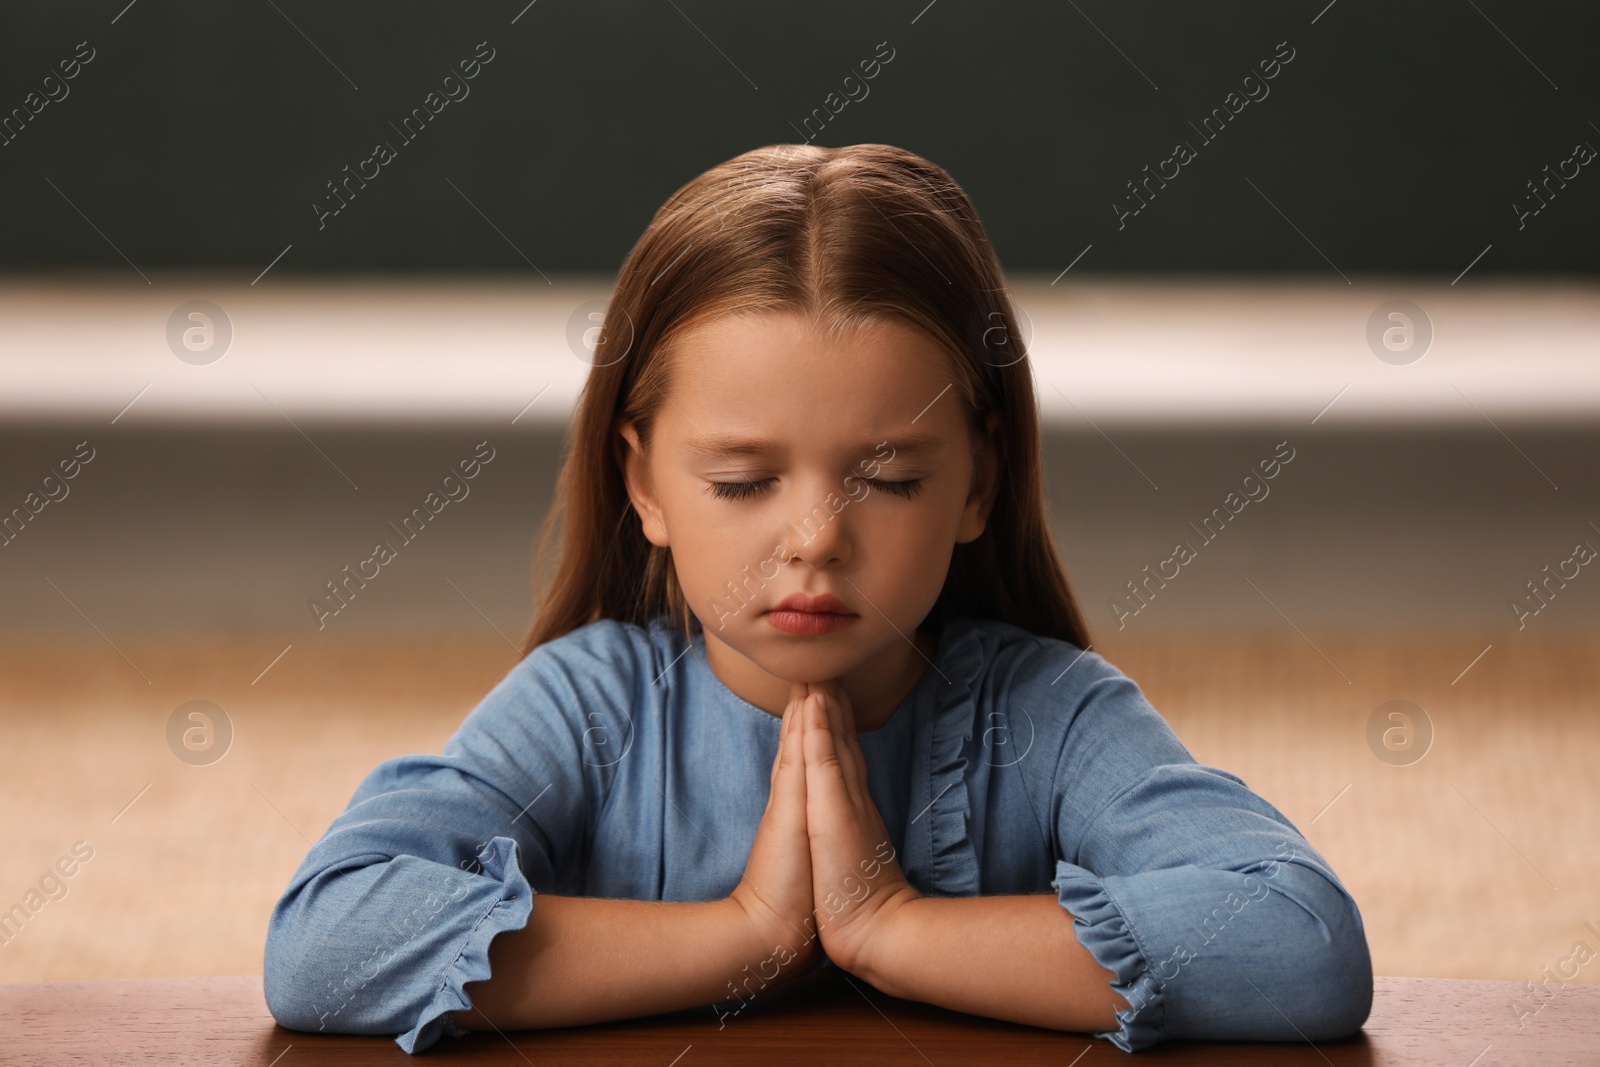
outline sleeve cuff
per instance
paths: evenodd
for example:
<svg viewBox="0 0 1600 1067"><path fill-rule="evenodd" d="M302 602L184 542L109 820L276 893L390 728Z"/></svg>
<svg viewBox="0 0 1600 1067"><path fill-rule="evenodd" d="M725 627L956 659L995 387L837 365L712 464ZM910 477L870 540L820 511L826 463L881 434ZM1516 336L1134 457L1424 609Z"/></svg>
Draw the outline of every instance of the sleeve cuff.
<svg viewBox="0 0 1600 1067"><path fill-rule="evenodd" d="M469 1009L473 1006L464 989L465 984L488 979L491 974L488 952L490 943L497 934L524 928L531 914L535 892L527 880L518 861L517 845L510 837L496 836L488 843L478 857L484 876L502 882L502 891L467 935L455 957L445 970L443 984L422 1012L412 1029L396 1037L396 1041L405 1052L413 1054L422 1051L437 1041L441 1034L456 1037L467 1034L451 1017L452 1012Z"/></svg>
<svg viewBox="0 0 1600 1067"><path fill-rule="evenodd" d="M1112 900L1104 881L1085 869L1063 861L1057 861L1057 879L1050 884L1057 890L1060 904L1073 916L1076 937L1100 965L1114 973L1110 988L1128 1002L1130 1008L1116 1012L1120 1029L1094 1033L1127 1053L1152 1046L1161 1040L1165 1010L1164 983L1150 970L1145 951L1141 948L1119 905Z"/></svg>

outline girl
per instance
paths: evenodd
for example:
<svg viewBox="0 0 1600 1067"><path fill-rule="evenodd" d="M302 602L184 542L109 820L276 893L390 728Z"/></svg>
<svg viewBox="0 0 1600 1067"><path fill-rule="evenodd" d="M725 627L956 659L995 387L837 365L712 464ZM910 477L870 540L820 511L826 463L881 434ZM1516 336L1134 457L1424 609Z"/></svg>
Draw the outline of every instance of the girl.
<svg viewBox="0 0 1600 1067"><path fill-rule="evenodd" d="M270 918L263 982L273 1016L292 1029L393 1034L408 1053L469 1029L565 1026L707 1006L723 1026L754 997L819 965L840 966L886 993L1036 1026L1092 1032L1131 1052L1170 1038L1321 1040L1354 1032L1370 1011L1373 975L1360 914L1332 870L1285 817L1231 773L1198 765L1132 681L1095 653L1046 523L1033 383L999 264L967 196L943 169L903 149L877 144L835 148L782 144L745 153L697 177L666 201L624 264L604 320L535 568L539 575L560 516L561 556L517 663L437 754L404 756L376 768L302 862Z"/></svg>

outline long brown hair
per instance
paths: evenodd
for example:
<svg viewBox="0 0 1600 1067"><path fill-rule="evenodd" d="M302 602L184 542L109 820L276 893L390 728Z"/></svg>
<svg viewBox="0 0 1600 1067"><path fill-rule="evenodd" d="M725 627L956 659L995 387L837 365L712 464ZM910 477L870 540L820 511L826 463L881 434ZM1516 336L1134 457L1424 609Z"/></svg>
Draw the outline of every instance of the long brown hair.
<svg viewBox="0 0 1600 1067"><path fill-rule="evenodd" d="M997 257L965 192L943 169L910 151L878 143L836 148L782 143L745 152L689 181L663 204L624 262L600 329L593 362L567 434L567 454L534 559L535 612L522 655L589 622L610 618L644 625L666 614L687 634L699 631L675 577L669 550L648 542L625 489L620 421L631 419L646 450L674 357L670 343L682 330L723 314L764 311L801 312L839 332L881 316L899 316L933 336L948 353L953 385L975 440L981 440L990 412L1000 416L992 444L999 449L1000 479L984 532L973 542L955 545L947 578L927 622L935 626L956 617L997 619L1086 648L1091 638L1053 540L1043 493L1038 415L1026 351ZM557 535L561 552L546 592L539 591Z"/></svg>

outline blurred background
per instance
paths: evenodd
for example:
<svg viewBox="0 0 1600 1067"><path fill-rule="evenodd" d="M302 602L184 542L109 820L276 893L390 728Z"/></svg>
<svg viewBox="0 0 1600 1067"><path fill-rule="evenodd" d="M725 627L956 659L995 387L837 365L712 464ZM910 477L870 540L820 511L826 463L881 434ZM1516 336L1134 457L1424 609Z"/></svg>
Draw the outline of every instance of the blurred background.
<svg viewBox="0 0 1600 1067"><path fill-rule="evenodd" d="M1139 683L1199 760L1236 772L1306 832L1360 902L1378 974L1543 980L1582 942L1600 949L1599 777L1600 610L1600 188L1594 9L1562 3L1168 3L666 3L222 4L117 0L10 7L0 18L0 720L3 730L0 981L260 973L267 914L306 851L378 761L436 749L511 665L531 612L530 555L562 458L564 432L615 272L661 202L700 171L761 144L893 142L944 166L972 197L1011 280L1032 355L1055 532L1100 651ZM334 617L311 607L485 441L493 460ZM1273 456L1283 461L1267 495L1238 504L1246 474ZM1195 552L1174 579L1148 582L1182 541Z"/></svg>

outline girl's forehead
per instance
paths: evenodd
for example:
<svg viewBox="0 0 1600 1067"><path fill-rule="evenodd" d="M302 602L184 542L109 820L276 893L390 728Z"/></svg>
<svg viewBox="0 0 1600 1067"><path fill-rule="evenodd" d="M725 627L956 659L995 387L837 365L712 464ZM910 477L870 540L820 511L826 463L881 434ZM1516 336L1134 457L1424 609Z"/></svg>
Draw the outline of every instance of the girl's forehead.
<svg viewBox="0 0 1600 1067"><path fill-rule="evenodd" d="M791 392L767 404L740 403L725 396L699 395L688 389L682 398L660 408L658 428L672 451L690 458L724 460L733 457L795 458L802 455L839 456L883 452L909 460L935 457L964 438L964 421L953 392L891 390L834 392L835 383L826 383L810 393Z"/></svg>
<svg viewBox="0 0 1600 1067"><path fill-rule="evenodd" d="M865 418L875 421L909 421L950 384L950 362L933 339L909 326L886 326L877 330L847 331L834 337L825 330L744 322L690 337L677 349L667 392L674 402L725 418L738 411L772 417L784 413L809 414L813 419L821 410L838 419Z"/></svg>
<svg viewBox="0 0 1600 1067"><path fill-rule="evenodd" d="M920 432L953 439L963 424L948 357L932 336L903 319L876 315L858 328L834 331L811 316L790 312L765 311L717 317L680 332L674 344L665 402L658 411L672 435L686 441L722 435L770 443L767 452L822 447L830 451L848 441L897 439Z"/></svg>

